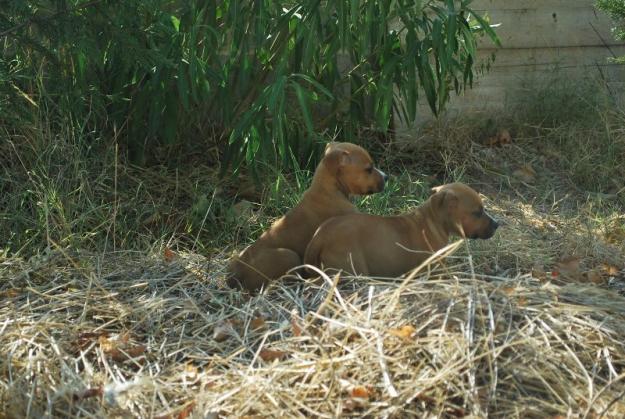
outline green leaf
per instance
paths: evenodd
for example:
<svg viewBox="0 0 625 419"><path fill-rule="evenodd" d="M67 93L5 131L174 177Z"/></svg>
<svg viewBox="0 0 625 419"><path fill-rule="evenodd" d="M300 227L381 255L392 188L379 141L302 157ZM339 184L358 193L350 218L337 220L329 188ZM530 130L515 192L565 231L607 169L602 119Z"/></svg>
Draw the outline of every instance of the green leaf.
<svg viewBox="0 0 625 419"><path fill-rule="evenodd" d="M260 147L261 140L256 127L255 126L251 126L243 143L246 144L246 162L249 164L253 162Z"/></svg>
<svg viewBox="0 0 625 419"><path fill-rule="evenodd" d="M173 15L171 15L170 18L172 24L177 33L178 32L179 32L180 23L180 19Z"/></svg>
<svg viewBox="0 0 625 419"><path fill-rule="evenodd" d="M309 76L304 74L292 74L291 78L292 77L295 78L299 78L305 81L306 81L312 85L319 91L324 94L327 98L331 100L334 99L334 95L325 87L321 84Z"/></svg>
<svg viewBox="0 0 625 419"><path fill-rule="evenodd" d="M426 98L432 112L436 115L438 115L437 102L437 98L435 84L435 80L433 70L430 64L427 60L427 50L421 52L421 59L419 65L419 77L426 96Z"/></svg>
<svg viewBox="0 0 625 419"><path fill-rule="evenodd" d="M447 57L451 57L451 56L457 49L457 16L455 13L449 15L447 21L446 30L447 40L446 38L447 53Z"/></svg>
<svg viewBox="0 0 625 419"><path fill-rule="evenodd" d="M314 135L314 129L312 119L309 108L308 104L308 100L306 94L298 83L294 82L292 84L295 91L306 126L308 132L311 137Z"/></svg>
<svg viewBox="0 0 625 419"><path fill-rule="evenodd" d="M280 76L269 89L269 95L267 103L268 111L273 114L279 114L281 108L284 101L284 92L285 84L287 79L286 76Z"/></svg>
<svg viewBox="0 0 625 419"><path fill-rule="evenodd" d="M501 43L498 37L487 21L477 13L470 9L468 9L469 13L477 20L480 25L481 29L486 33L497 46L501 46Z"/></svg>
<svg viewBox="0 0 625 419"><path fill-rule="evenodd" d="M146 151L146 160L155 150L151 139L197 141L196 127L205 127L220 143L224 166L236 173L242 166L256 174L267 164L292 168L304 159L303 150L318 131L355 139L361 126L377 125L385 130L394 114L408 122L416 117L419 95L424 95L434 115L444 108L452 88L457 91L472 84L477 58L477 37L485 34L496 40L496 34L485 18L470 9L471 0L374 0L325 2L320 0L246 2L241 0L172 2L152 1L98 2L98 6L74 10L65 6L78 2L12 2L58 4L50 10L64 10L61 15L46 20L46 26L29 21L28 9L15 15L15 22L28 22L27 26L4 39L4 61L16 64L17 72L6 75L6 85L21 85L38 78L43 65L48 76L33 87L33 97L50 97L55 109L99 127L126 124L129 148Z"/></svg>

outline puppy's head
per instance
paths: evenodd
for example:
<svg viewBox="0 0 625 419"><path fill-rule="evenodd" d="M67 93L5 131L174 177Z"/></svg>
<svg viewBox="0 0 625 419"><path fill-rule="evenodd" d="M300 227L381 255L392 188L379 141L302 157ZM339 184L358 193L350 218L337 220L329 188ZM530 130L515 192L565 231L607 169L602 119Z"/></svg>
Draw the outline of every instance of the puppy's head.
<svg viewBox="0 0 625 419"><path fill-rule="evenodd" d="M434 194L432 197L433 204L438 212L444 224L449 232L458 234L463 237L474 239L488 239L492 237L499 225L485 210L481 199L478 193L467 185L460 183L453 183L433 188Z"/></svg>
<svg viewBox="0 0 625 419"><path fill-rule="evenodd" d="M338 143L334 142L327 145L322 163L325 167L336 179L341 188L351 195L365 195L380 192L384 189L385 183L388 177L385 173L375 167L372 159L368 152L361 147L351 143Z"/></svg>

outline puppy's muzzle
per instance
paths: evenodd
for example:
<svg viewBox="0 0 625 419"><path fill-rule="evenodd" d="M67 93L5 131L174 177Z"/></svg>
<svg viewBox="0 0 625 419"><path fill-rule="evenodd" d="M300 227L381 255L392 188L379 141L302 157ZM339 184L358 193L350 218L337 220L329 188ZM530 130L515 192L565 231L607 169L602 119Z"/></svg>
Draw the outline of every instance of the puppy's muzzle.
<svg viewBox="0 0 625 419"><path fill-rule="evenodd" d="M379 169L376 168L375 170L377 171L380 176L380 179L378 187L378 191L383 191L385 184L388 179L388 175Z"/></svg>
<svg viewBox="0 0 625 419"><path fill-rule="evenodd" d="M486 215L488 219L488 225L484 232L480 237L482 239L488 239L492 237L495 233L498 227L499 227L499 223L493 218L490 215L486 214Z"/></svg>

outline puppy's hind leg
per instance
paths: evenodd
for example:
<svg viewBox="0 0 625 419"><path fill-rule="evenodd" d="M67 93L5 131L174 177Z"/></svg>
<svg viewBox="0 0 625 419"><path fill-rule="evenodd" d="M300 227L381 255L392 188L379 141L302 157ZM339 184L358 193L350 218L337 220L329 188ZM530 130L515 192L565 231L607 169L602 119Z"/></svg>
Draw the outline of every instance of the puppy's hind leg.
<svg viewBox="0 0 625 419"><path fill-rule="evenodd" d="M349 262L350 266L348 271L353 273L354 275L365 276L369 276L369 270L366 258L364 256L361 252L355 252L353 253L349 253Z"/></svg>
<svg viewBox="0 0 625 419"><path fill-rule="evenodd" d="M331 267L338 270L341 270L347 274L365 276L369 275L369 268L366 259L362 253L357 251L344 254L333 254L329 251L327 252L323 252L320 258L324 267Z"/></svg>
<svg viewBox="0 0 625 419"><path fill-rule="evenodd" d="M282 276L289 270L297 266L301 265L301 258L297 253L289 249L283 248L271 248L264 249L255 254L252 260L247 263L239 260L239 274L237 275L239 284L244 288L250 291L256 291Z"/></svg>

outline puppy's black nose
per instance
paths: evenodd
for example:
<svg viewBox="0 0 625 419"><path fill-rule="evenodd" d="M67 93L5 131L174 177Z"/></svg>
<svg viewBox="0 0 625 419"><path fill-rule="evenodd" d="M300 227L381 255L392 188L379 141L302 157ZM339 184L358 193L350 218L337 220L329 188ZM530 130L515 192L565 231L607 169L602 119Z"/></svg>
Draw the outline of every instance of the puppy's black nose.
<svg viewBox="0 0 625 419"><path fill-rule="evenodd" d="M379 173L380 173L382 177L384 182L386 182L388 179L388 175L382 171L378 169L377 169Z"/></svg>

